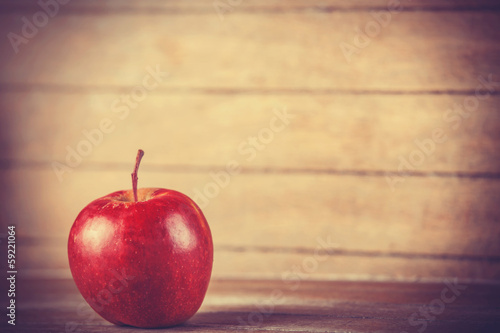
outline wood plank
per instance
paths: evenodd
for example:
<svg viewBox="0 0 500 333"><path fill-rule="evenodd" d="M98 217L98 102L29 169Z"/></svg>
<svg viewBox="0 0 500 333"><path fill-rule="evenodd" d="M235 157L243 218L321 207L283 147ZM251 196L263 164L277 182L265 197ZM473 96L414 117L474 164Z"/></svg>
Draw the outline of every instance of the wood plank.
<svg viewBox="0 0 500 333"><path fill-rule="evenodd" d="M145 67L158 65L161 70L170 72L170 76L162 82L161 89L192 89L268 91L286 89L299 91L319 89L333 91L474 91L479 76L500 72L500 64L496 60L500 53L500 23L498 12L431 12L413 11L394 14L389 24L372 37L370 44L357 44L357 54L345 57L340 45L344 43L354 45L357 34L355 30L377 22L368 12L288 12L277 15L272 13L250 15L236 10L223 23L215 12L167 16L142 14L110 16L95 15L71 16L57 15L25 44L20 44L16 54L7 37L0 41L0 61L4 65L0 77L0 84L34 85L53 84L60 86L134 86L141 83L146 73ZM3 14L0 31L21 34L23 13Z"/></svg>
<svg viewBox="0 0 500 333"><path fill-rule="evenodd" d="M241 1L236 0L232 1L220 1L220 3L228 5L238 10L273 9L289 10L319 8L323 9L346 10L369 10L375 8L385 9L391 3L386 0L359 0L346 2L342 0L320 0L312 2L305 0L288 0L285 2L277 0L249 0ZM92 9L97 10L122 11L130 9L137 10L151 9L160 10L177 10L181 9L190 10L198 10L209 9L214 10L213 2L202 0L178 1L168 0L160 1L156 0L128 1L125 3L119 0L88 0L84 1L71 1L61 7L66 11ZM420 0L416 2L402 0L399 2L403 10L406 9L431 10L448 9L466 9L497 8L497 2L494 0L480 0L476 1L464 0L457 0L453 1L447 0ZM19 0L14 3L8 0L0 0L0 8L8 10L19 9L36 9L40 8L33 1L27 0Z"/></svg>
<svg viewBox="0 0 500 333"><path fill-rule="evenodd" d="M419 309L436 299L440 299L442 290L448 286L443 283L433 284L327 282L306 282L296 290L290 290L281 281L223 280L212 280L204 303L198 313L186 323L180 326L158 332L188 332L202 330L206 332L225 332L239 330L251 332L340 332L346 331L357 332L378 331L391 332L412 331L425 325L427 332L468 332L479 329L483 332L492 332L500 326L498 306L500 287L473 284L466 287L453 302L446 304L442 312L431 320L419 315ZM21 332L50 332L63 330L68 323L88 332L117 332L125 329L110 324L94 314L82 299L71 280L39 280L25 280L25 296L19 299L21 317L19 321ZM408 320L416 312L417 323ZM134 328L126 328L131 332L140 332ZM280 298L270 298L275 293Z"/></svg>
<svg viewBox="0 0 500 333"><path fill-rule="evenodd" d="M229 161L235 161L248 170L273 170L277 172L353 172L383 175L387 172L409 171L402 160L407 161L415 173L475 174L480 173L498 174L500 165L500 96L490 96L479 103L476 110L462 116L452 111L455 104L463 105L466 97L445 95L411 96L407 95L389 96L317 95L313 96L211 95L200 94L171 96L153 92L133 109L119 103L120 111L111 106L121 94L34 92L5 93L0 94L0 108L9 112L0 112L0 141L5 145L3 156L6 161L50 165L54 160L66 165L73 161L79 169L111 167L129 169L139 145L146 153L144 170L154 166L158 170L201 170L208 173L207 168L224 168ZM102 132L100 128L104 119L110 119L110 131ZM68 149L89 154L73 153L82 158L79 165L76 157L69 157ZM446 141L437 140L433 133L441 128ZM275 115L284 113L291 115L286 124ZM92 132L93 145L82 132ZM257 146L252 146L251 137L257 137ZM60 178L65 179L73 175L63 172Z"/></svg>
<svg viewBox="0 0 500 333"><path fill-rule="evenodd" d="M140 178L140 187L160 187L176 189L194 198L202 207L212 229L215 244L239 247L304 248L314 251L319 243L318 237L327 243L333 243L343 250L484 256L496 256L500 251L500 224L500 211L497 204L500 198L500 184L498 180L484 179L428 178L409 178L393 193L383 177L367 177L328 175L250 174L235 174L224 189L213 186L215 196L202 198L195 190L204 191L206 184L213 182L210 174L153 172L142 170ZM19 237L67 237L73 220L81 209L92 200L111 192L129 187L130 169L118 172L113 170L103 171L75 170L66 181L59 183L51 170L14 170L2 171L2 196L4 220L18 224Z"/></svg>
<svg viewBox="0 0 500 333"><path fill-rule="evenodd" d="M397 256L393 254L363 253L352 251L332 252L332 254L322 253L319 261L314 255L314 250L310 251L291 249L287 252L280 250L262 252L251 248L238 250L216 243L212 276L217 279L223 278L244 279L269 279L282 280L286 287L300 285L306 281L328 280L333 281L345 280L352 281L387 281L410 282L435 282L443 279L456 277L468 283L496 282L500 281L500 260L486 257L473 257L455 256L447 259L436 255L421 256L412 254L404 254ZM29 278L71 278L66 252L67 238L48 239L40 238L37 244L26 245L22 237L19 243L19 265L24 268L19 271L19 276Z"/></svg>

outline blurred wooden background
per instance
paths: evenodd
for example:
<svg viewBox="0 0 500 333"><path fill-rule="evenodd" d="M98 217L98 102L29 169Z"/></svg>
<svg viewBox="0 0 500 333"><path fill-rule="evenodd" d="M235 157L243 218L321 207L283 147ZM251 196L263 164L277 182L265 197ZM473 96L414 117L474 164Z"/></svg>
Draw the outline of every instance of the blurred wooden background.
<svg viewBox="0 0 500 333"><path fill-rule="evenodd" d="M48 8L50 19L34 1L0 1L0 50L1 234L9 224L17 225L19 274L27 276L68 277L69 273L66 251L67 235L76 215L90 201L115 190L131 188L130 175L138 147L146 151L140 171L139 186L173 188L193 197L198 191L211 194L204 211L213 232L215 252L214 278L288 278L299 275L301 279L436 280L449 276L474 281L500 281L500 5L497 1L403 1L391 12L394 1L304 1L225 0L217 1L73 1ZM68 148L82 151L81 159L57 175L53 167L67 165ZM237 162L242 169L227 182L221 174L228 164ZM286 111L292 117L286 125L273 119ZM169 74L162 77L148 78L155 69ZM409 161L411 170L400 169L400 158ZM212 176L215 172L223 182L217 186ZM251 148L252 137L258 138L256 148ZM94 144L83 133L92 132Z"/></svg>

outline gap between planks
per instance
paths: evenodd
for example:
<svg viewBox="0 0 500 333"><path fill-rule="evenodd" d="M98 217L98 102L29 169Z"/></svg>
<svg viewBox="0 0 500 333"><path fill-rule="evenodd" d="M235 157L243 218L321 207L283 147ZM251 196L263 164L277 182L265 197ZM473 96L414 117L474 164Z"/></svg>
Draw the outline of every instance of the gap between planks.
<svg viewBox="0 0 500 333"><path fill-rule="evenodd" d="M235 89L220 87L159 87L147 94L154 94L162 95L166 93L175 94L223 95L283 95L287 96L306 95L374 95L395 96L406 95L410 96L433 95L472 96L476 95L476 89L459 89L425 90L357 89L309 89L301 88L297 89L289 88L271 88L267 89L249 88L235 88ZM4 83L0 83L0 92L27 92L31 93L36 92L42 92L64 94L78 94L85 93L100 94L129 92L136 86L125 85L121 86L105 85L71 85L36 83L38 84ZM492 96L500 96L500 89L488 92Z"/></svg>
<svg viewBox="0 0 500 333"><path fill-rule="evenodd" d="M459 172L431 171L405 171L402 173L396 170L366 170L344 169L322 169L300 168L260 167L242 167L238 174L276 174L299 175L324 175L345 176L368 177L382 177L400 175L406 177L431 178L429 177L440 178L489 179L500 179L500 172ZM226 166L218 165L197 166L193 165L148 165L141 168L144 172L160 172L205 174L205 173L216 170L223 170ZM0 160L0 170L19 169L28 169L35 170L51 168L53 162L65 163L65 161L14 160L7 159ZM97 171L124 170L130 169L130 163L108 163L89 162L84 166L80 166L80 170Z"/></svg>

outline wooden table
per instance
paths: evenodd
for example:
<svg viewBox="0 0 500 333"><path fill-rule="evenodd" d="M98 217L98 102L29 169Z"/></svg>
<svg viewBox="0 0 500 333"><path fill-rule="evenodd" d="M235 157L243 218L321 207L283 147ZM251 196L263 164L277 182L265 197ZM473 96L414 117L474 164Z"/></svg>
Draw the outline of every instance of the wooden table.
<svg viewBox="0 0 500 333"><path fill-rule="evenodd" d="M302 281L295 283L286 282L279 280L270 281L258 280L213 280L211 284L203 306L195 316L184 325L154 332L361 332L441 332L500 332L500 285L482 284L459 284L452 287L453 281L432 284L426 283ZM52 280L18 280L18 287L16 327L2 328L1 332L128 332L146 332L140 329L114 326L96 315L85 302L70 279Z"/></svg>

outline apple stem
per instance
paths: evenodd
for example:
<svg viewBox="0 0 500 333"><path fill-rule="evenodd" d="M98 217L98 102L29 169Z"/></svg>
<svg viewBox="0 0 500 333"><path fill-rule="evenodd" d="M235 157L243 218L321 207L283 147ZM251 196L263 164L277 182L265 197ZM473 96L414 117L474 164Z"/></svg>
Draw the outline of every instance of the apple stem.
<svg viewBox="0 0 500 333"><path fill-rule="evenodd" d="M138 179L137 173L138 175L138 170L141 160L144 155L144 151L140 149L139 149L137 154L135 168L134 167L134 172L131 174L132 178L133 191L135 203L136 202L138 201L137 189Z"/></svg>

